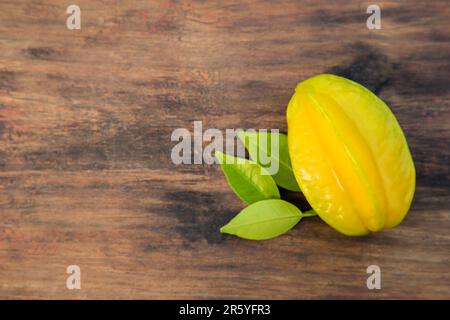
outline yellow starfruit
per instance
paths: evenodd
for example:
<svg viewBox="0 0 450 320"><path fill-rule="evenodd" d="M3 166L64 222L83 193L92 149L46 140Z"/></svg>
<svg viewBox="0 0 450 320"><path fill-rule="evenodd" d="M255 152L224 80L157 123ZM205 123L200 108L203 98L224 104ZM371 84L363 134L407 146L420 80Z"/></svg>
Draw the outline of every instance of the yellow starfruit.
<svg viewBox="0 0 450 320"><path fill-rule="evenodd" d="M405 137L394 115L383 101L366 88L350 80L335 75L323 74L308 79L298 84L287 108L288 138L288 146L295 177L304 195L312 207L325 222L343 234L354 236L363 235L398 225L405 217L410 207L415 189L415 167Z"/></svg>

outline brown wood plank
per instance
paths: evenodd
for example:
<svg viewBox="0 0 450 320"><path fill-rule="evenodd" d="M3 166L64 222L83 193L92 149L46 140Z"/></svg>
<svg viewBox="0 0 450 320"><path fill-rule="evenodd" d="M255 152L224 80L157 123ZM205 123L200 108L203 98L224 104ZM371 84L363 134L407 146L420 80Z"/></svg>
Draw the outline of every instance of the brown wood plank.
<svg viewBox="0 0 450 320"><path fill-rule="evenodd" d="M82 30L68 31L65 25L67 4L56 0L0 0L0 299L65 298L450 298L450 177L449 173L450 137L450 8L447 1L382 1L382 30L367 30L365 10L370 3L358 1L76 1L82 11ZM410 214L398 228L360 239L341 236L317 218L306 219L287 234L270 241L252 242L220 234L217 229L244 207L228 186L219 168L207 165L175 166L170 160L172 130L183 126L192 130L193 120L202 120L204 128L276 128L286 131L285 108L297 82L325 71L350 77L373 89L389 104L405 132L417 166L417 191ZM382 268L382 289L375 292L366 289L366 268L373 263ZM66 266L73 264L81 266L82 290L66 290Z"/></svg>

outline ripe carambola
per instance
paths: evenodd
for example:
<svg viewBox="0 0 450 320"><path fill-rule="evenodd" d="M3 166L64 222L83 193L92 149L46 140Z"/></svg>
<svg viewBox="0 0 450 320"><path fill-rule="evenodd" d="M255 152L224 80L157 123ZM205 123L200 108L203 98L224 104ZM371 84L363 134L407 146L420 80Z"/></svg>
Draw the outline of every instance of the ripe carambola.
<svg viewBox="0 0 450 320"><path fill-rule="evenodd" d="M298 84L295 93L289 103L287 112L289 152L295 177L304 195L312 207L323 220L341 233L348 235L363 235L398 225L404 218L410 207L415 188L415 167L405 137L395 117L385 103L369 90L354 82L338 76L323 74L308 79Z"/></svg>

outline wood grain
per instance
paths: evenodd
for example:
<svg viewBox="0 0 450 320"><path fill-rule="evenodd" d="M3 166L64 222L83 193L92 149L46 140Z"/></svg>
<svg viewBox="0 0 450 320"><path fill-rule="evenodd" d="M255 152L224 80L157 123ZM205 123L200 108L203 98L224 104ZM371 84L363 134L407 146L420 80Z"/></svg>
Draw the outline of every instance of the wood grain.
<svg viewBox="0 0 450 320"><path fill-rule="evenodd" d="M161 298L379 298L450 299L450 177L449 173L450 137L450 8L447 1L382 1L382 30L366 29L367 2L353 1L76 1L82 12L82 30L66 30L66 3L55 0L0 0L0 299ZM276 128L286 131L285 108L297 82L318 73L331 72L355 79L378 93L392 108L407 136L417 168L417 189L411 212L399 228L362 238L348 238L339 234L316 218L306 219L286 235L270 241L252 242L220 234L217 229L243 207L215 165L174 165L170 160L172 130L182 127L192 130L193 120L202 120L204 128ZM370 291L366 288L366 268L373 263L382 268L382 290ZM73 264L81 266L82 290L66 290L66 266Z"/></svg>

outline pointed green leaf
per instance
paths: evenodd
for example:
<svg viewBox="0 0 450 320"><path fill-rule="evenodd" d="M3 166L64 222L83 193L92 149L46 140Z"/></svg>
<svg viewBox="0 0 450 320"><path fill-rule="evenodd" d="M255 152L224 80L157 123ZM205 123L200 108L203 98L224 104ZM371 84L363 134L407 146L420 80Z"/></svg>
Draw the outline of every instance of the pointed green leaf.
<svg viewBox="0 0 450 320"><path fill-rule="evenodd" d="M229 184L233 190L239 197L243 201L247 204L251 204L258 201L268 199L279 199L280 197L278 187L270 174L261 174L266 170L258 164L252 161L246 159L238 158L216 151L215 154L220 163L225 176Z"/></svg>
<svg viewBox="0 0 450 320"><path fill-rule="evenodd" d="M294 176L291 165L288 148L287 137L286 135L281 133L259 132L248 132L242 131L238 133L238 138L242 141L249 153L252 160L265 167L269 166L261 162L261 155L266 155L272 161L278 161L279 167L277 172L273 176L276 183L283 188L288 190L300 192L300 189ZM278 142L279 150L278 155L272 152L272 139ZM260 143L260 141L267 141L267 143Z"/></svg>
<svg viewBox="0 0 450 320"><path fill-rule="evenodd" d="M297 207L286 201L278 199L271 199L257 202L252 204L243 210L226 225L220 229L221 232L231 234L243 238L253 240L265 240L273 238L286 232L296 225L302 219L302 213Z"/></svg>

